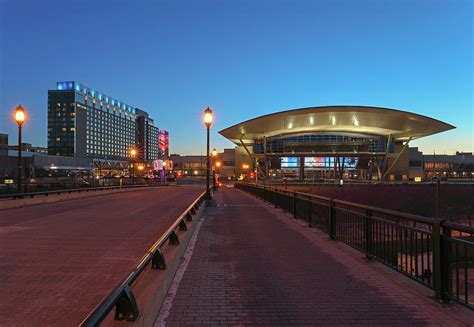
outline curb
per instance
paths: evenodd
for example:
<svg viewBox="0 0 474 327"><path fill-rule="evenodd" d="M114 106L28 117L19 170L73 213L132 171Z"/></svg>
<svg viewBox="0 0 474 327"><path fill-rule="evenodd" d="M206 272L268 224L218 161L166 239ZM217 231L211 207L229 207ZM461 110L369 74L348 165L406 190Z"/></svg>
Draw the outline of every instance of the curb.
<svg viewBox="0 0 474 327"><path fill-rule="evenodd" d="M149 270L137 285L136 296L139 306L141 309L138 318L135 322L111 321L106 325L111 326L121 326L148 327L153 325L160 312L163 303L174 280L177 271L181 263L182 258L186 250L199 222L203 215L206 205L201 205L193 218L193 221L184 235L179 233L180 239L180 244L178 248L171 246L165 246L162 250L166 258L168 258L166 270L154 271ZM139 301L142 294L145 300ZM156 287L153 291L149 290ZM158 285L153 285L158 283Z"/></svg>

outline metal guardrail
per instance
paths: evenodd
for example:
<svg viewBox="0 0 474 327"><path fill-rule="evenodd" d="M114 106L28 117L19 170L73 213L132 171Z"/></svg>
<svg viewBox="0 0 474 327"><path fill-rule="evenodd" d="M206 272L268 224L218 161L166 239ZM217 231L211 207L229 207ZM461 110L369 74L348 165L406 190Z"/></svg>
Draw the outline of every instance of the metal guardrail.
<svg viewBox="0 0 474 327"><path fill-rule="evenodd" d="M280 188L244 183L238 183L234 186L255 195L279 208L291 213L295 219L303 219L312 227L316 227L328 235L331 240L339 240L364 253L367 258L377 260L408 277L435 291L435 297L444 302L454 301L474 310L474 248L474 227L459 224L440 219L429 218L325 197L311 194L287 190Z"/></svg>
<svg viewBox="0 0 474 327"><path fill-rule="evenodd" d="M120 189L133 188L155 186L165 186L169 184L162 182L157 183L147 184L125 185L94 187L86 187L67 189L61 189L48 191L34 192L21 193L7 194L0 194L0 199L19 199L28 197L32 198L35 196L39 196L43 195L46 196L54 194L58 195L64 193L75 193L95 191L103 190Z"/></svg>
<svg viewBox="0 0 474 327"><path fill-rule="evenodd" d="M84 327L99 326L102 321L106 318L115 306L115 315L113 319L123 321L136 321L139 315L139 311L136 300L133 294L131 287L137 279L146 269L151 264L151 269L166 269L166 263L165 258L160 248L168 241L170 245L179 245L179 239L176 230L187 231L187 222L192 222L193 218L200 206L205 200L205 191L198 196L198 197L174 222L160 238L156 241L139 261L133 270L107 295L103 299L81 323L80 326Z"/></svg>

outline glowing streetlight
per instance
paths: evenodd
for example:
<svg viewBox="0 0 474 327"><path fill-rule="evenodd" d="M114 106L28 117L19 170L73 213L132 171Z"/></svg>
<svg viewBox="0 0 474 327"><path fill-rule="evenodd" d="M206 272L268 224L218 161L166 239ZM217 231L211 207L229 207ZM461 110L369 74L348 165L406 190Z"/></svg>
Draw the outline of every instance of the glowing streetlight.
<svg viewBox="0 0 474 327"><path fill-rule="evenodd" d="M15 121L17 122L18 126L21 126L24 122L26 118L25 112L23 107L20 105L16 108L15 113Z"/></svg>
<svg viewBox="0 0 474 327"><path fill-rule="evenodd" d="M213 116L212 111L208 106L204 111L204 117L203 119L206 126L209 129L213 121Z"/></svg>
<svg viewBox="0 0 474 327"><path fill-rule="evenodd" d="M221 165L221 162L219 161L216 162L216 166L218 169Z"/></svg>
<svg viewBox="0 0 474 327"><path fill-rule="evenodd" d="M213 180L213 190L216 191L216 169L215 171L216 166L215 163L217 155L217 150L214 148L212 151L213 163L214 163L212 168Z"/></svg>
<svg viewBox="0 0 474 327"><path fill-rule="evenodd" d="M22 171L22 158L21 154L22 134L22 126L25 120L26 120L26 116L24 108L20 105L15 109L15 111L14 118L17 123L18 127L18 168L17 189L17 193L21 193Z"/></svg>
<svg viewBox="0 0 474 327"><path fill-rule="evenodd" d="M129 152L130 152L130 154L133 170L133 184L135 184L136 180L135 163L135 159L137 155L137 151L136 149L132 147Z"/></svg>
<svg viewBox="0 0 474 327"><path fill-rule="evenodd" d="M210 199L211 198L209 190L210 159L209 155L210 141L210 127L213 121L213 116L212 111L208 106L204 111L204 115L203 120L207 130L207 148L206 150L207 154L206 159L207 157L206 170L206 199Z"/></svg>

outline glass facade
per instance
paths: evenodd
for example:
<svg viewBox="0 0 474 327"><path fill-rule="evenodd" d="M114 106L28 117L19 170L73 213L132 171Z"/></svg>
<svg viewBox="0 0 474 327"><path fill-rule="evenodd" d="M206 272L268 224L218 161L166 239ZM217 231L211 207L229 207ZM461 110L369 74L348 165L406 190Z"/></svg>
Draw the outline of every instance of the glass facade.
<svg viewBox="0 0 474 327"><path fill-rule="evenodd" d="M358 135L343 133L309 133L305 134L267 138L266 143L266 152L274 154L283 153L317 153L360 152L381 153L386 151L388 138L377 136ZM263 140L256 140L254 144L253 150L255 154L264 154L264 148ZM392 141L389 146L389 152L394 153L394 144Z"/></svg>
<svg viewBox="0 0 474 327"><path fill-rule="evenodd" d="M48 154L66 156L87 157L97 159L128 160L130 148L137 146L137 113L138 109L116 99L76 82L58 82L56 89L48 91ZM145 138L150 145L149 150L150 155L144 158L151 160L158 158L158 128L153 125L153 120L148 118L150 127L145 130Z"/></svg>
<svg viewBox="0 0 474 327"><path fill-rule="evenodd" d="M65 92L58 93L48 93L48 154L55 155L70 156L74 156L75 152L75 107L74 94L70 92L65 93Z"/></svg>
<svg viewBox="0 0 474 327"><path fill-rule="evenodd" d="M138 116L136 120L136 142L138 149L139 156L141 160L155 160L159 158L159 129L154 126L154 121L148 117L147 113L141 110L137 110Z"/></svg>
<svg viewBox="0 0 474 327"><path fill-rule="evenodd" d="M124 159L129 158L129 149L135 146L135 121L132 115L125 117L111 113L106 110L98 110L93 107L87 106L77 103L78 109L86 111L86 155L93 158L114 159Z"/></svg>

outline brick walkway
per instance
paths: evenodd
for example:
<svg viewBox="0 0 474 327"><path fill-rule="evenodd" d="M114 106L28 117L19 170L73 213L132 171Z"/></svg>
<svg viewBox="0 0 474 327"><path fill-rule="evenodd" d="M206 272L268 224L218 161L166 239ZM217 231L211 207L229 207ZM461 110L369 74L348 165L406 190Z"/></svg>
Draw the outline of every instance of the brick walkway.
<svg viewBox="0 0 474 327"><path fill-rule="evenodd" d="M364 260L361 254L338 242L330 242L325 235L303 226L280 211L244 192L234 189L222 189L215 196L217 207L206 208L204 223L200 229L190 262L182 278L168 315L162 311L169 326L184 325L382 325L390 324L405 325L472 325L474 315L468 310L459 306L448 308L437 303L429 297L432 292L380 264Z"/></svg>

